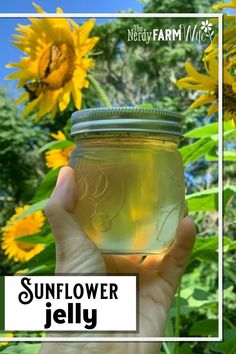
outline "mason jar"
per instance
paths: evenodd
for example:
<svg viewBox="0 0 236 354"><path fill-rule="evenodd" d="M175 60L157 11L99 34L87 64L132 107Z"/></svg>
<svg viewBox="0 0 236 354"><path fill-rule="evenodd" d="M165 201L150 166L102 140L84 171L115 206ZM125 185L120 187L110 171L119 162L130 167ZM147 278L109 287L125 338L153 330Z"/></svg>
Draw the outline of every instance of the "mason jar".
<svg viewBox="0 0 236 354"><path fill-rule="evenodd" d="M171 244L175 236L177 226L184 214L185 203L183 162L177 148L178 143L181 136L182 123L180 114L165 110L130 107L112 107L80 110L72 114L71 134L74 139L76 146L71 155L70 164L75 170L76 179L78 190L78 202L74 211L75 216L84 231L102 252L117 254L150 254L164 252Z"/></svg>

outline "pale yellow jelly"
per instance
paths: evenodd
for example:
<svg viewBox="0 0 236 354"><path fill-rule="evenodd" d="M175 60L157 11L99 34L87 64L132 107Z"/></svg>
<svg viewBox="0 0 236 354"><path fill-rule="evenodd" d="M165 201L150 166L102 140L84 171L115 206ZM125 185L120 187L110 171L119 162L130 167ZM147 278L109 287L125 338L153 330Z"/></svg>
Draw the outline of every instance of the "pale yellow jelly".
<svg viewBox="0 0 236 354"><path fill-rule="evenodd" d="M162 252L168 248L174 239L177 226L184 213L184 186L183 165L181 157L177 150L177 143L162 135L152 138L147 135L141 139L131 135L128 137L103 136L90 139L80 139L74 152L71 162L76 171L76 177L79 194L79 199L74 213L82 228L102 252L120 254L146 254Z"/></svg>

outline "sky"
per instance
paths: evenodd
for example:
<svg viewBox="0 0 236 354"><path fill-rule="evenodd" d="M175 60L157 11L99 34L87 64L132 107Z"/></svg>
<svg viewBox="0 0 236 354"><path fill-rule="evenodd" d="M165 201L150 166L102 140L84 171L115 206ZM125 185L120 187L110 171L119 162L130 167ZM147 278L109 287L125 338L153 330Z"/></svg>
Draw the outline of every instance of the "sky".
<svg viewBox="0 0 236 354"><path fill-rule="evenodd" d="M132 9L136 12L142 12L143 4L137 0L73 0L36 0L35 2L42 7L45 11L50 12L55 12L56 7L60 7L63 8L64 12L98 12L102 13L107 12L118 12L122 10ZM18 13L30 12L34 12L32 4L33 0L10 0L6 1L2 0L0 2L0 12L3 13L14 12Z"/></svg>
<svg viewBox="0 0 236 354"><path fill-rule="evenodd" d="M143 4L138 0L61 0L36 0L35 2L47 12L55 13L57 7L61 7L64 12L73 13L115 13L131 9L135 12L142 12ZM29 23L26 19L20 18L0 18L1 47L0 48L0 85L7 84L14 87L13 83L10 83L3 78L12 71L4 67L9 62L18 61L21 55L21 52L11 44L12 36L18 23L25 24ZM35 13L35 10L32 4L32 0L0 0L0 13Z"/></svg>

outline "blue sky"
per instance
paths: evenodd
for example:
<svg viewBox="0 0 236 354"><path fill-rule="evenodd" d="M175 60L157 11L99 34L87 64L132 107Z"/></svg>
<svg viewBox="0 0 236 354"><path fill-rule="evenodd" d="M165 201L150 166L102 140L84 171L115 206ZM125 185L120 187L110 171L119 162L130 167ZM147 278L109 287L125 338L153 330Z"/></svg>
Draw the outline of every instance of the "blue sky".
<svg viewBox="0 0 236 354"><path fill-rule="evenodd" d="M73 0L38 0L34 1L48 12L55 12L56 7L62 7L65 13L66 12L118 12L122 10L132 9L138 12L142 12L143 4L137 0ZM32 0L12 0L8 1L2 0L0 2L0 12L4 13L9 12L23 13L26 12L33 12Z"/></svg>
<svg viewBox="0 0 236 354"><path fill-rule="evenodd" d="M64 12L73 13L88 13L92 12L105 13L115 13L126 10L132 9L136 12L142 12L143 4L137 0L113 0L109 1L105 0L38 0L34 1L43 8L47 12L55 12L57 7L61 7ZM5 68L5 66L8 62L17 61L22 53L18 50L10 43L12 34L15 33L15 29L18 23L26 24L28 21L22 18L1 18L0 21L1 45L0 66L0 85L7 83L12 86L13 84L5 80L4 77L11 72L10 70ZM10 1L0 0L0 13L31 13L35 12L33 5L31 0L8 0Z"/></svg>

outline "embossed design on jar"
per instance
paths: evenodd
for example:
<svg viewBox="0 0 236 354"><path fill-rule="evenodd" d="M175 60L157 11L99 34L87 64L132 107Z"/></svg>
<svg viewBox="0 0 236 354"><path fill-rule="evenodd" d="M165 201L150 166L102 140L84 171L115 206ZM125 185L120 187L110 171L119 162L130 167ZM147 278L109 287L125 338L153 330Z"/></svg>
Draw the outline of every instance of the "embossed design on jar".
<svg viewBox="0 0 236 354"><path fill-rule="evenodd" d="M183 208L183 203L181 202L177 202L179 203L172 204L168 206L162 207L158 216L156 224L157 235L156 236L156 240L160 240L160 237L164 235L165 239L165 243L169 241L167 235L169 232L169 239L173 238L175 230L182 216ZM169 221L170 226L166 232L163 232L165 227Z"/></svg>
<svg viewBox="0 0 236 354"><path fill-rule="evenodd" d="M125 199L125 187L122 178L122 174L119 170L119 163L118 165L111 159L101 159L93 153L88 153L80 154L76 171L77 179L77 183L79 191L79 203L82 209L86 210L87 215L89 218L91 223L96 230L102 232L106 232L110 230L112 226L112 221L119 213L123 206ZM117 203L110 205L109 200L114 199L112 195L116 189L117 192L117 185L120 185L119 192L120 197ZM115 174L119 177L117 182L115 176ZM113 183L117 183L115 188ZM105 206L107 202L109 206Z"/></svg>

